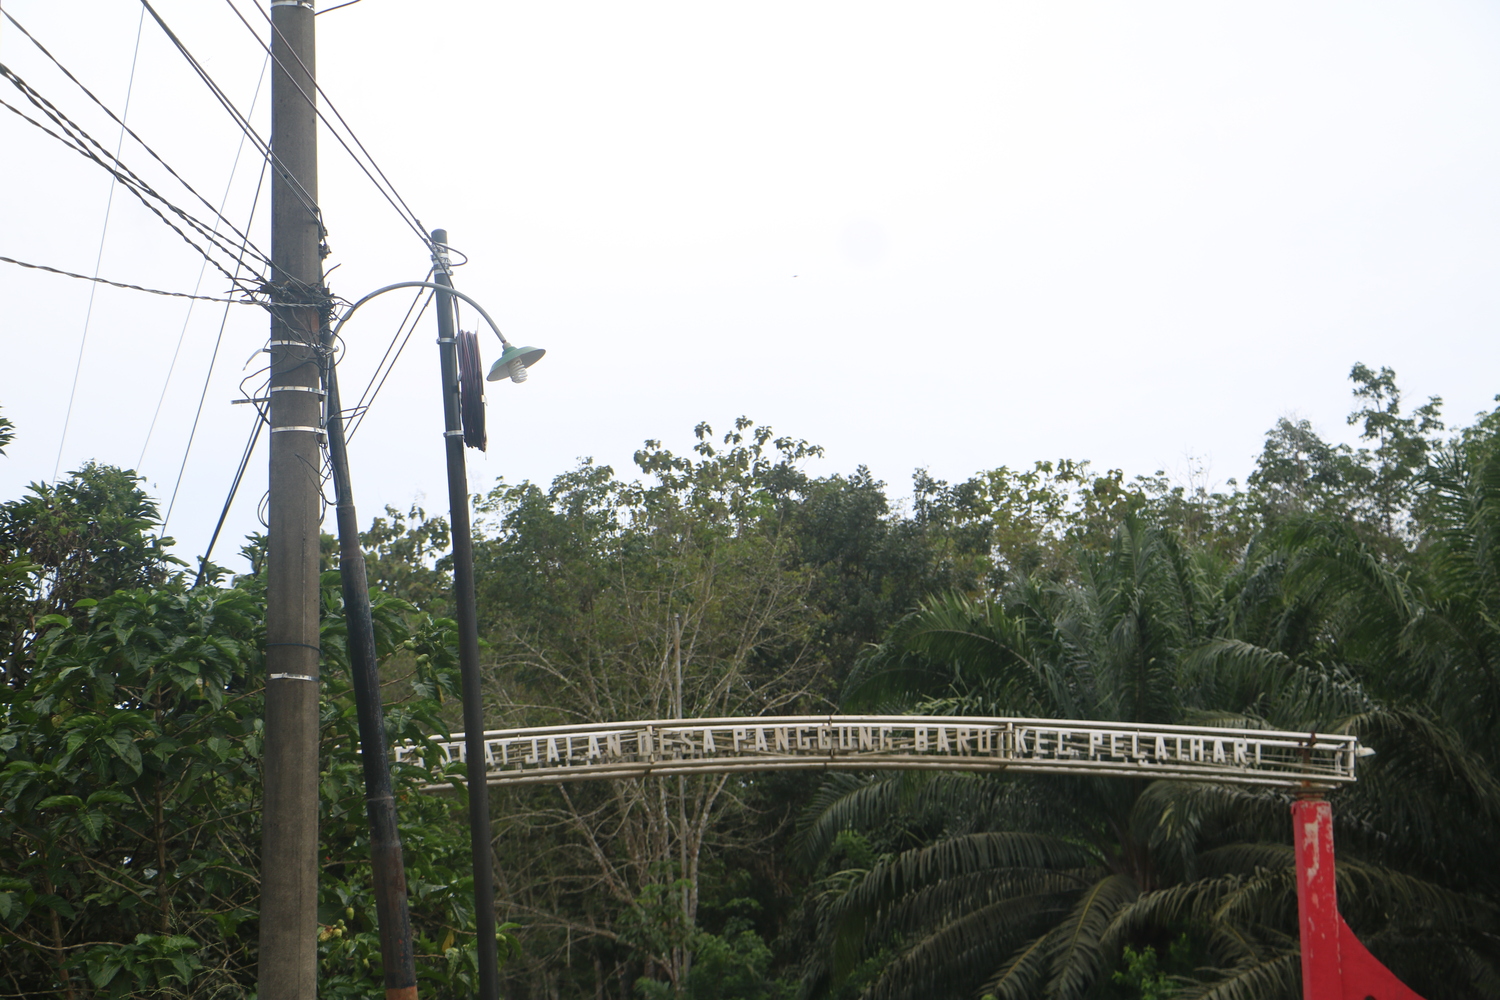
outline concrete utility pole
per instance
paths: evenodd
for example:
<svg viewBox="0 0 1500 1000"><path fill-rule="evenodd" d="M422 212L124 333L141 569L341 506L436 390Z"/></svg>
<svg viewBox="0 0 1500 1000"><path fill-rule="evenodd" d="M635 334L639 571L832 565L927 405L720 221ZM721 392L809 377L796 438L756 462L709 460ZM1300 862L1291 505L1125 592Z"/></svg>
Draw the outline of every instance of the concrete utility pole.
<svg viewBox="0 0 1500 1000"><path fill-rule="evenodd" d="M317 210L316 132L314 72L314 9L306 0L272 0L272 213L273 307L270 347L270 439L264 795L258 988L260 1000L315 1000L317 987L319 598L322 402L318 345L322 309L321 224Z"/></svg>

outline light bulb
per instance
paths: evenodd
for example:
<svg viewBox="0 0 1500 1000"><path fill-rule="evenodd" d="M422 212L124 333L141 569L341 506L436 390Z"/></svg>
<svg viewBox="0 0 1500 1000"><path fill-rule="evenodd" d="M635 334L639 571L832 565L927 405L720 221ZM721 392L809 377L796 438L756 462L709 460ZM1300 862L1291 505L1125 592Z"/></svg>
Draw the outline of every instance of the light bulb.
<svg viewBox="0 0 1500 1000"><path fill-rule="evenodd" d="M511 380L516 383L522 383L528 378L528 372L526 366L519 357L510 361L507 366Z"/></svg>

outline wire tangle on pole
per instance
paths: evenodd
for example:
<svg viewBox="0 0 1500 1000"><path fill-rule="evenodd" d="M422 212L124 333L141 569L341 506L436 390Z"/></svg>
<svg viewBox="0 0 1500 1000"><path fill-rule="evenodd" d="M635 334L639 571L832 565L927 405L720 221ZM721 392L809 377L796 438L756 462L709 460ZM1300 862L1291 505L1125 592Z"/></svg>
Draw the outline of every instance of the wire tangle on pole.
<svg viewBox="0 0 1500 1000"><path fill-rule="evenodd" d="M223 340L229 314L227 305L221 318L212 353L204 377L193 420L183 452L166 517L163 520L163 531L172 511L185 474L186 467L196 436L213 371ZM246 230L250 228L254 220L264 186L267 164L262 161L255 193L246 222ZM167 389L171 374L164 382L161 399L165 399ZM235 166L237 167L243 144L242 138L241 149L236 151ZM225 195L226 200L233 177L232 169L230 183L226 184ZM183 335L187 332L187 321L184 320ZM258 421L255 434L259 434L259 424L266 421ZM142 448L142 464L145 456L145 446ZM157 411L159 415L161 403L159 400ZM149 444L150 433L148 429L147 443ZM153 416L152 428L157 417ZM229 507L226 502L225 516ZM233 491L229 497L232 502ZM181 334L179 340L179 349L181 342ZM176 358L174 353L174 366Z"/></svg>

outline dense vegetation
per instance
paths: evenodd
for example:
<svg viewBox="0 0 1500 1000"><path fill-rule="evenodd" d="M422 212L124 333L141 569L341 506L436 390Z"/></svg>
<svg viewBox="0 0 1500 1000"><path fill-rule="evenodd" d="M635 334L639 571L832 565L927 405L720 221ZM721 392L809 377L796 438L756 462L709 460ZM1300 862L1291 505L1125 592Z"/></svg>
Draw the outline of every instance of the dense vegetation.
<svg viewBox="0 0 1500 1000"><path fill-rule="evenodd" d="M1061 461L986 471L956 485L916 473L910 504L896 507L866 470L815 478L804 467L820 450L742 419L725 434L701 424L689 455L647 441L632 478L588 461L546 485L500 483L475 501L488 718L496 725L672 716L678 696L687 716L868 709L1201 723L1358 733L1378 754L1336 803L1341 909L1374 953L1426 997L1499 997L1500 825L1500 410L1448 433L1436 398L1406 413L1392 371L1353 369L1359 448L1328 443L1305 422L1278 421L1246 482L1215 490ZM1262 998L1299 996L1288 800L1278 793L1160 781L891 774L666 778L496 791L493 800L507 996L751 1000L953 997ZM254 987L261 580L216 572L192 589L155 534L155 507L128 472L91 465L0 507L4 704L0 720L0 981L10 994L230 996ZM412 509L375 520L365 538L394 738L456 722L443 520ZM360 996L378 981L350 696L342 677L341 604L330 572L324 618L324 992ZM418 769L397 771L426 996L466 996L473 966L461 802L416 792Z"/></svg>

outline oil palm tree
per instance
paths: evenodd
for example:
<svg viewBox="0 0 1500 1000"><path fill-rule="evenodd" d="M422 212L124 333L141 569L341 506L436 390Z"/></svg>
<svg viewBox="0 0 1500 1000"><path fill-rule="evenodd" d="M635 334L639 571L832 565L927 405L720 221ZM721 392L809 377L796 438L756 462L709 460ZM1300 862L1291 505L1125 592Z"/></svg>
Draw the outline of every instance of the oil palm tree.
<svg viewBox="0 0 1500 1000"><path fill-rule="evenodd" d="M1186 933L1198 968L1179 994L1227 1000L1298 996L1294 885L1284 796L1235 788L1138 779L905 776L875 780L831 779L806 817L800 843L809 857L835 857L845 831L861 831L885 853L828 875L818 910L819 953L804 982L810 994L828 988L872 953L889 956L865 992L874 1000L943 995L1068 998L1106 995L1125 946L1157 948ZM1389 768L1387 785L1410 777L1425 759L1428 772L1464 770L1441 731L1382 709L1348 670L1235 638L1232 629L1249 620L1258 565L1228 575L1224 567L1185 551L1172 534L1130 519L1105 554L1081 559L1076 582L1045 585L1022 581L995 602L952 595L930 601L897 625L859 667L847 699L852 708L877 704L968 714L1021 715L1164 723L1220 719L1242 725L1373 727L1429 752L1395 755L1409 770ZM1386 918L1394 945L1493 922L1484 901L1426 878L1348 857L1339 868L1351 914L1422 913L1426 924L1416 930ZM1495 967L1469 935L1451 935L1453 957L1476 970L1460 978L1469 987ZM1376 793L1348 822L1379 830L1383 798ZM1280 618L1259 608L1260 625L1297 632L1292 606ZM1481 774L1468 769L1476 800L1492 795ZM1220 595L1236 580L1241 612Z"/></svg>

